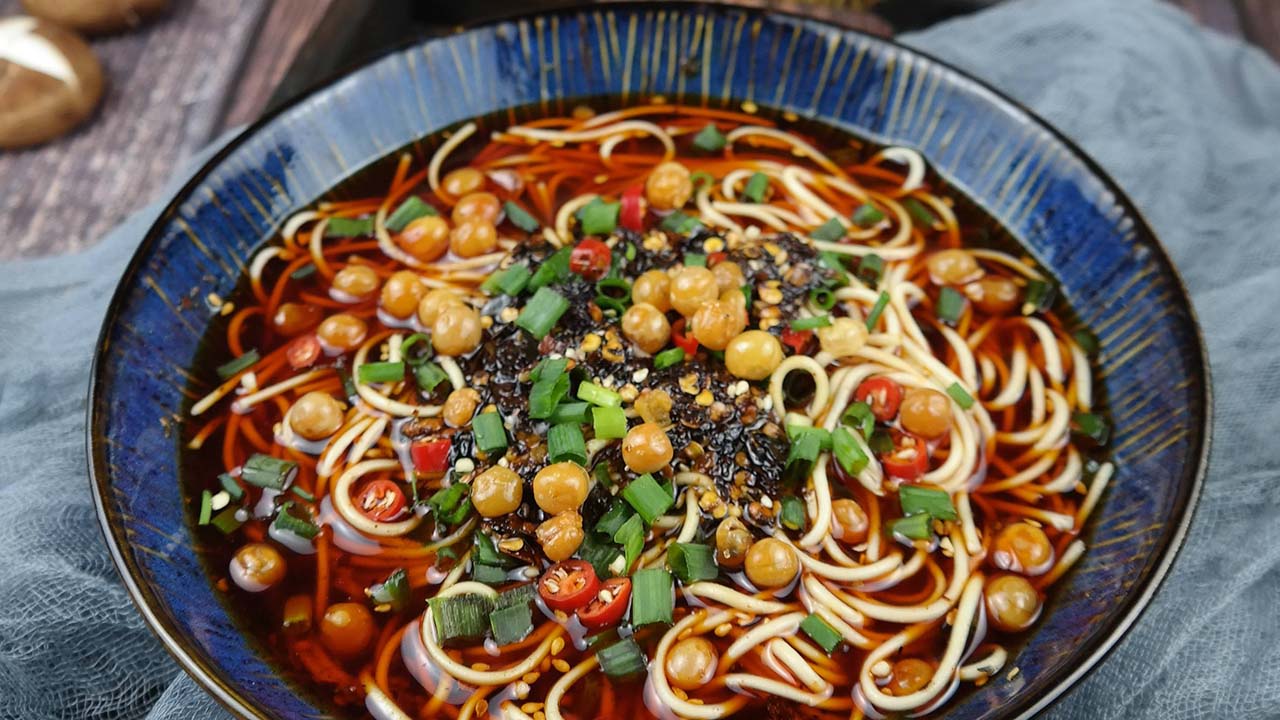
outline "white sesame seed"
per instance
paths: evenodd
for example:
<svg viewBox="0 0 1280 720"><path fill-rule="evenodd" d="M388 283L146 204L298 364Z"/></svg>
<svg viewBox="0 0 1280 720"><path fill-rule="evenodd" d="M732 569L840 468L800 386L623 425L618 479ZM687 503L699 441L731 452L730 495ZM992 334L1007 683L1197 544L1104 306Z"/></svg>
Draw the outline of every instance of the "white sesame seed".
<svg viewBox="0 0 1280 720"><path fill-rule="evenodd" d="M462 474L469 473L475 469L475 465L472 459L468 458L460 458L455 464L454 468L455 472Z"/></svg>
<svg viewBox="0 0 1280 720"><path fill-rule="evenodd" d="M220 510L227 506L230 500L230 495L225 491L221 491L211 497L211 509L215 511Z"/></svg>
<svg viewBox="0 0 1280 720"><path fill-rule="evenodd" d="M649 368L641 368L632 373L632 381L637 383L642 382L649 376Z"/></svg>

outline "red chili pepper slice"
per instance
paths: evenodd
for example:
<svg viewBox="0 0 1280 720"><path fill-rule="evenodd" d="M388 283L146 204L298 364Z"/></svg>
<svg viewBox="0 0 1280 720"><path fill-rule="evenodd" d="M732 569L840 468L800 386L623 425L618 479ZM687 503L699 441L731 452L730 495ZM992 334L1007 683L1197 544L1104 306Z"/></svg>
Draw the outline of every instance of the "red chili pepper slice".
<svg viewBox="0 0 1280 720"><path fill-rule="evenodd" d="M407 503L405 493L395 482L385 479L377 479L366 484L359 494L356 504L357 508L368 518L376 522L386 522L394 520L403 512Z"/></svg>
<svg viewBox="0 0 1280 720"><path fill-rule="evenodd" d="M879 376L873 376L865 380L860 384L855 393L855 399L860 402L865 402L870 406L875 417L882 422L888 422L897 416L902 397L901 385L885 377Z"/></svg>
<svg viewBox="0 0 1280 720"><path fill-rule="evenodd" d="M592 566L587 562L580 560L568 560L555 563L544 573L539 581L538 589L540 595L549 608L566 612L571 612L586 605L596 594L600 587L600 582Z"/></svg>
<svg viewBox="0 0 1280 720"><path fill-rule="evenodd" d="M707 256L707 266L712 267L727 259L727 252L713 252Z"/></svg>
<svg viewBox="0 0 1280 720"><path fill-rule="evenodd" d="M643 190L642 186L634 186L624 191L621 196L621 205L619 217L619 221L622 227L637 232L643 231L646 210L645 201L642 194Z"/></svg>
<svg viewBox="0 0 1280 720"><path fill-rule="evenodd" d="M917 436L894 429L889 431L894 445L892 452L880 456L880 461L886 473L892 477L905 481L916 481L928 471L929 460L928 449L924 440Z"/></svg>
<svg viewBox="0 0 1280 720"><path fill-rule="evenodd" d="M586 628L595 630L618 625L629 606L632 584L628 578L611 578L604 582L601 589L577 614L579 619ZM601 599L607 592L609 600Z"/></svg>
<svg viewBox="0 0 1280 720"><path fill-rule="evenodd" d="M791 347L797 353L803 353L805 347L814 335L813 330L802 330L798 331L788 328L782 331L781 339L782 343Z"/></svg>
<svg viewBox="0 0 1280 720"><path fill-rule="evenodd" d="M286 351L286 358L292 368L298 370L312 366L319 359L322 348L317 338L313 335L305 335L292 341Z"/></svg>
<svg viewBox="0 0 1280 720"><path fill-rule="evenodd" d="M452 444L449 438L433 440L422 440L416 441L411 445L410 454L415 467L418 471L426 473L435 473L444 472L448 467L448 458Z"/></svg>
<svg viewBox="0 0 1280 720"><path fill-rule="evenodd" d="M595 238L588 237L582 240L572 251L570 257L570 270L592 281L599 280L609 270L611 263L611 250L605 243Z"/></svg>
<svg viewBox="0 0 1280 720"><path fill-rule="evenodd" d="M676 346L684 350L685 354L690 357L697 353L698 343L696 339L691 336L685 334L686 319L682 318L671 325L671 337Z"/></svg>

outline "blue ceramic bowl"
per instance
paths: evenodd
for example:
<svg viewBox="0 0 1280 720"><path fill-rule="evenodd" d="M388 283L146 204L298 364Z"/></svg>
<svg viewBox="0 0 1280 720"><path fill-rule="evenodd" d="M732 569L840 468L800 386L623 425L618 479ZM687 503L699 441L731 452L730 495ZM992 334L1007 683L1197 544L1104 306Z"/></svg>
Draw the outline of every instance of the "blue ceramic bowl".
<svg viewBox="0 0 1280 720"><path fill-rule="evenodd" d="M483 26L400 50L331 83L249 129L211 160L172 202L145 238L122 280L105 321L92 381L89 432L93 485L107 542L136 605L183 667L230 709L249 717L321 717L330 710L283 680L265 655L240 631L205 575L189 522L193 513L180 493L178 447L167 419L181 417L190 366L210 314L198 297L231 293L251 251L286 218L359 169L405 146L425 157L437 131L502 108L526 107L525 114L568 112L579 97L609 95L636 102L657 95L682 103L737 107L745 100L822 121L874 141L917 147L940 173L1006 224L1061 281L1068 301L1101 338L1101 363L1115 424L1112 444L1118 471L1096 517L1089 550L1028 644L1011 663L1022 670L1012 682L1003 677L949 707L947 718L1023 718L1046 706L1101 659L1139 615L1167 571L1189 523L1207 455L1210 394L1204 350L1185 290L1145 221L1110 179L1067 140L1014 103L951 67L886 41L793 16L719 7L628 5L553 14Z"/></svg>

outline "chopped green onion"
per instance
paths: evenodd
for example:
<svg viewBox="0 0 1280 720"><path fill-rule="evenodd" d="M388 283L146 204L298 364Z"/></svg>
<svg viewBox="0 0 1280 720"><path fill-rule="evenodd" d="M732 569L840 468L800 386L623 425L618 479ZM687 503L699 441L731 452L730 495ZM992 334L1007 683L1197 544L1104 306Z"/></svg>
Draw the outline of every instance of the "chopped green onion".
<svg viewBox="0 0 1280 720"><path fill-rule="evenodd" d="M316 496L299 486L295 485L290 487L289 492L305 502L316 502Z"/></svg>
<svg viewBox="0 0 1280 720"><path fill-rule="evenodd" d="M538 594L536 583L525 583L513 587L500 593L494 602L495 609L499 609L521 605L527 607L531 606Z"/></svg>
<svg viewBox="0 0 1280 720"><path fill-rule="evenodd" d="M695 171L690 176L690 180L696 193L704 187L708 187L715 183L715 178L709 173L705 171Z"/></svg>
<svg viewBox="0 0 1280 720"><path fill-rule="evenodd" d="M705 254L695 253L685 253L683 259L685 266L692 267L707 267L707 257Z"/></svg>
<svg viewBox="0 0 1280 720"><path fill-rule="evenodd" d="M484 532L476 532L473 537L473 559L477 563L508 569L518 564L517 560L499 551L491 536ZM456 483L460 486L464 483Z"/></svg>
<svg viewBox="0 0 1280 720"><path fill-rule="evenodd" d="M221 511L211 519L210 524L225 535L229 535L240 527L243 523L237 515L240 508L234 506L230 506Z"/></svg>
<svg viewBox="0 0 1280 720"><path fill-rule="evenodd" d="M853 427L858 430L865 440L869 438L875 429L875 417L869 405L864 402L854 402L847 407L841 418L841 423Z"/></svg>
<svg viewBox="0 0 1280 720"><path fill-rule="evenodd" d="M292 481L297 472L297 466L295 462L272 457L264 454L256 453L245 462L242 468L241 477L243 481L261 488L265 488L283 491Z"/></svg>
<svg viewBox="0 0 1280 720"><path fill-rule="evenodd" d="M682 348L677 347L668 349L658 353L654 358L653 362L655 369L661 370L683 362L686 356Z"/></svg>
<svg viewBox="0 0 1280 720"><path fill-rule="evenodd" d="M594 531L607 537L613 538L626 521L633 517L638 517L628 503L620 499L615 498L609 508L600 518L597 522ZM607 467L602 463L599 467Z"/></svg>
<svg viewBox="0 0 1280 720"><path fill-rule="evenodd" d="M463 594L446 597L434 597L429 602L435 626L437 641L442 645L451 647L472 644L483 639L489 628L488 617L494 604L487 598L477 594Z"/></svg>
<svg viewBox="0 0 1280 720"><path fill-rule="evenodd" d="M898 488L899 498L904 516L911 516L923 513L940 520L957 520L958 516L948 493L942 490L903 483Z"/></svg>
<svg viewBox="0 0 1280 720"><path fill-rule="evenodd" d="M530 279L526 289L536 291L548 285L564 281L571 276L570 264L571 248L566 247L560 249L553 253L539 266Z"/></svg>
<svg viewBox="0 0 1280 720"><path fill-rule="evenodd" d="M374 222L372 218L345 218L335 217L329 219L323 235L328 238L338 237L343 238L370 236L374 231Z"/></svg>
<svg viewBox="0 0 1280 720"><path fill-rule="evenodd" d="M508 442L503 421L500 415L496 412L486 412L476 415L472 422L476 448L487 454L494 454L505 450L508 446Z"/></svg>
<svg viewBox="0 0 1280 720"><path fill-rule="evenodd" d="M347 398L356 398L358 395L354 382L349 372L340 367L338 369L339 377L342 383L344 393Z"/></svg>
<svg viewBox="0 0 1280 720"><path fill-rule="evenodd" d="M379 606L386 606L394 612L400 612L408 606L410 590L409 592L407 573L403 568L397 568L389 574L385 580L368 588L366 592L372 601Z"/></svg>
<svg viewBox="0 0 1280 720"><path fill-rule="evenodd" d="M680 234L691 234L702 226L701 222L696 218L685 214L679 211L675 211L666 216L660 223L659 227L663 230Z"/></svg>
<svg viewBox="0 0 1280 720"><path fill-rule="evenodd" d="M448 375L439 365L431 361L427 361L413 368L413 373L416 385L425 393L432 393L440 383L448 380Z"/></svg>
<svg viewBox="0 0 1280 720"><path fill-rule="evenodd" d="M1100 445L1106 444L1109 434L1109 428L1107 422L1099 414L1076 412L1071 417L1072 430L1090 438Z"/></svg>
<svg viewBox="0 0 1280 720"><path fill-rule="evenodd" d="M1027 284L1025 291L1024 300L1021 311L1024 316L1047 310L1053 305L1056 297L1056 286L1049 282L1041 280L1030 280Z"/></svg>
<svg viewBox="0 0 1280 720"><path fill-rule="evenodd" d="M610 678L619 679L640 675L646 672L647 666L646 659L641 649L632 637L627 637L600 649L595 653L602 672Z"/></svg>
<svg viewBox="0 0 1280 720"><path fill-rule="evenodd" d="M589 412L591 407L588 403L582 402L572 402L568 403L562 403L558 405L547 419L550 424L570 423L582 424L587 422Z"/></svg>
<svg viewBox="0 0 1280 720"><path fill-rule="evenodd" d="M417 196L411 195L402 202L397 208L385 221L386 228L392 232L400 232L413 221L422 217L438 215L438 211L432 206L422 200Z"/></svg>
<svg viewBox="0 0 1280 720"><path fill-rule="evenodd" d="M577 398L597 406L608 407L621 407L621 396L617 392L610 390L590 381L583 381L579 386L577 393Z"/></svg>
<svg viewBox="0 0 1280 720"><path fill-rule="evenodd" d="M549 376L545 374L532 386L529 397L529 417L535 419L546 419L552 416L563 399L568 395L570 386L570 376L564 372Z"/></svg>
<svg viewBox="0 0 1280 720"><path fill-rule="evenodd" d="M212 494L207 490L203 490L201 498L201 503L198 520L198 525L204 526L210 523L212 512Z"/></svg>
<svg viewBox="0 0 1280 720"><path fill-rule="evenodd" d="M743 196L748 202L757 203L763 202L764 197L769 185L768 177L762 172L755 172L749 179L743 191Z"/></svg>
<svg viewBox="0 0 1280 720"><path fill-rule="evenodd" d="M804 318L798 318L790 322L791 329L797 331L812 330L817 328L828 327L832 324L829 314Z"/></svg>
<svg viewBox="0 0 1280 720"><path fill-rule="evenodd" d="M713 548L705 544L676 542L669 546L667 562L676 577L686 584L707 580L715 579L719 573L715 560L715 552Z"/></svg>
<svg viewBox="0 0 1280 720"><path fill-rule="evenodd" d="M894 444L892 438L887 432L880 430L875 430L867 440L868 445L872 452L878 455L883 455L893 452L894 448Z"/></svg>
<svg viewBox="0 0 1280 720"><path fill-rule="evenodd" d="M810 237L819 241L834 242L839 240L845 236L846 232L845 226L836 218L831 218L822 225L810 232Z"/></svg>
<svg viewBox="0 0 1280 720"><path fill-rule="evenodd" d="M423 333L414 333L402 341L400 351L403 361L412 368L421 365L430 359L434 353L430 337ZM420 350L419 352L410 352L410 350Z"/></svg>
<svg viewBox="0 0 1280 720"><path fill-rule="evenodd" d="M727 143L725 135L718 129L714 123L709 123L693 137L692 144L694 148L707 152L718 152L724 149Z"/></svg>
<svg viewBox="0 0 1280 720"><path fill-rule="evenodd" d="M869 332L874 331L879 319L890 300L890 295L886 292L882 292L867 317L866 322L866 327Z"/></svg>
<svg viewBox="0 0 1280 720"><path fill-rule="evenodd" d="M1072 337L1086 355L1091 356L1096 355L1100 347L1099 340L1091 331L1082 328L1073 333Z"/></svg>
<svg viewBox="0 0 1280 720"><path fill-rule="evenodd" d="M541 286L525 306L515 320L515 324L529 332L532 336L538 339L545 338L563 314L568 310L570 303L559 292Z"/></svg>
<svg viewBox="0 0 1280 720"><path fill-rule="evenodd" d="M974 398L961 386L959 382L953 382L947 389L947 394L962 408L967 410L973 406L974 402Z"/></svg>
<svg viewBox="0 0 1280 720"><path fill-rule="evenodd" d="M315 273L317 269L314 263L307 263L290 273L290 278L294 280L301 280L306 278Z"/></svg>
<svg viewBox="0 0 1280 720"><path fill-rule="evenodd" d="M568 370L568 360L565 358L545 358L538 363L530 372L530 380L534 382L548 381L553 380Z"/></svg>
<svg viewBox="0 0 1280 720"><path fill-rule="evenodd" d="M857 275L862 282L872 288L877 286L883 273L884 266L884 262L883 258L876 254L872 253L862 257L859 262Z"/></svg>
<svg viewBox="0 0 1280 720"><path fill-rule="evenodd" d="M866 468L869 463L868 457L851 433L843 427L838 427L832 433L832 448L833 454L839 464L846 474L851 476L856 475Z"/></svg>
<svg viewBox="0 0 1280 720"><path fill-rule="evenodd" d="M822 451L829 448L831 442L830 435L825 429L805 426L792 425L787 427L787 434L792 444L785 465L790 466L798 461L808 463L814 462Z"/></svg>
<svg viewBox="0 0 1280 720"><path fill-rule="evenodd" d="M825 651L829 655L843 643L843 637L832 626L816 614L809 614L800 624L800 629Z"/></svg>
<svg viewBox="0 0 1280 720"><path fill-rule="evenodd" d="M674 607L674 592L672 576L667 570L660 568L648 568L637 571L632 577L633 596L631 619L634 628L655 623L671 624Z"/></svg>
<svg viewBox="0 0 1280 720"><path fill-rule="evenodd" d="M932 519L929 514L921 513L894 520L889 525L892 534L912 540L928 540L933 536Z"/></svg>
<svg viewBox="0 0 1280 720"><path fill-rule="evenodd" d="M624 566L622 574L626 574L638 558L643 549L645 536L645 528L641 515L631 514L612 535L613 540L622 546L624 554Z"/></svg>
<svg viewBox="0 0 1280 720"><path fill-rule="evenodd" d="M584 235L608 235L616 229L620 208L620 203L603 201L600 197L596 197L577 211L576 215L579 221L580 229Z"/></svg>
<svg viewBox="0 0 1280 720"><path fill-rule="evenodd" d="M869 228L879 223L885 219L884 213L873 205L869 203L865 203L855 209L850 218L853 224L864 229Z"/></svg>
<svg viewBox="0 0 1280 720"><path fill-rule="evenodd" d="M438 522L447 525L455 525L462 521L470 510L469 491L470 486L466 483L456 482L455 483L434 493L427 501L427 505L435 515Z"/></svg>
<svg viewBox="0 0 1280 720"><path fill-rule="evenodd" d="M510 296L517 296L528 284L533 274L525 263L517 263L503 270L497 271L489 276L481 286L482 290L492 295L500 293Z"/></svg>
<svg viewBox="0 0 1280 720"><path fill-rule="evenodd" d="M540 225L536 218L519 205L511 201L508 201L503 204L503 209L507 219L522 230L532 233L538 230Z"/></svg>
<svg viewBox="0 0 1280 720"><path fill-rule="evenodd" d="M847 268L841 255L828 251L823 251L818 254L818 260L820 264L830 270L834 276L834 284L838 286L848 285L849 280L849 276L847 272Z"/></svg>
<svg viewBox="0 0 1280 720"><path fill-rule="evenodd" d="M624 437L627 431L627 421L624 411L617 407L594 407L592 411L593 427L595 438L600 439L620 439Z"/></svg>
<svg viewBox="0 0 1280 720"><path fill-rule="evenodd" d="M835 306L837 299L835 295L830 289L823 287L812 288L809 294L809 301L822 310L830 310Z"/></svg>
<svg viewBox="0 0 1280 720"><path fill-rule="evenodd" d="M600 462L594 468L592 473L595 478L603 487L611 489L614 484L608 462ZM585 422L585 419L581 421L579 422Z"/></svg>
<svg viewBox="0 0 1280 720"><path fill-rule="evenodd" d="M255 364L260 360L260 355L256 349L251 349L241 355L217 367L216 371L220 378L224 379L228 379Z"/></svg>
<svg viewBox="0 0 1280 720"><path fill-rule="evenodd" d="M597 292L596 303L602 309L611 309L619 315L625 312L631 300L631 284L622 278L610 277L599 281L596 286Z"/></svg>
<svg viewBox="0 0 1280 720"><path fill-rule="evenodd" d="M290 501L284 503L280 508L272 524L277 530L293 534L307 540L315 538L320 532L320 528L308 518L301 518L295 515L291 511L294 506L294 502Z"/></svg>
<svg viewBox="0 0 1280 720"><path fill-rule="evenodd" d="M921 225L927 228L933 228L937 222L936 217L925 205L915 198L910 197L903 200L902 204L917 225Z"/></svg>
<svg viewBox="0 0 1280 720"><path fill-rule="evenodd" d="M594 533L586 533L577 553L578 557L592 565L598 577L605 578L612 576L612 567L622 555L620 549L607 538Z"/></svg>
<svg viewBox="0 0 1280 720"><path fill-rule="evenodd" d="M358 374L359 382L363 384L375 383L396 382L404 379L405 367L404 362L377 362L375 363L365 363L359 367Z"/></svg>
<svg viewBox="0 0 1280 720"><path fill-rule="evenodd" d="M472 580L488 585L500 585L506 582L508 578L508 569L501 567L477 562L473 564L471 575Z"/></svg>
<svg viewBox="0 0 1280 720"><path fill-rule="evenodd" d="M751 309L753 298L753 286L749 284L745 284L739 288L745 297L745 304L744 308L749 311Z"/></svg>
<svg viewBox="0 0 1280 720"><path fill-rule="evenodd" d="M939 293L938 300L935 306L935 314L941 322L953 326L957 324L964 310L966 299L962 294L949 287L943 287Z"/></svg>
<svg viewBox="0 0 1280 720"><path fill-rule="evenodd" d="M664 489L654 478L651 474L646 473L632 480L622 491L623 498L637 511L647 524L652 524L656 518L660 516L674 505L672 493Z"/></svg>
<svg viewBox="0 0 1280 720"><path fill-rule="evenodd" d="M568 460L584 466L588 458L583 434L579 425L575 423L561 423L550 427L547 436L547 450L550 461L554 463Z"/></svg>
<svg viewBox="0 0 1280 720"><path fill-rule="evenodd" d="M779 515L779 520L783 527L792 530L802 530L805 525L806 513L804 501L797 496L791 495L783 498L781 504L781 511Z"/></svg>
<svg viewBox="0 0 1280 720"><path fill-rule="evenodd" d="M528 604L518 604L493 610L489 616L489 622L494 642L500 647L521 641L533 631L532 612Z"/></svg>
<svg viewBox="0 0 1280 720"><path fill-rule="evenodd" d="M223 473L218 476L221 486L230 496L232 500L240 500L244 495L244 490L233 476L228 473Z"/></svg>

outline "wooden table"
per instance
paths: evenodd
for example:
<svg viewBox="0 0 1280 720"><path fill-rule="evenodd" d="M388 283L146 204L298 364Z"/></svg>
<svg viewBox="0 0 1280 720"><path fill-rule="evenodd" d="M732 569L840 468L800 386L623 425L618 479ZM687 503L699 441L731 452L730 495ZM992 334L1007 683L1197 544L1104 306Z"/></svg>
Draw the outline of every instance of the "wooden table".
<svg viewBox="0 0 1280 720"><path fill-rule="evenodd" d="M296 57L318 51L305 43L332 7L335 15L358 12L359 0L173 0L173 10L165 17L135 33L93 40L93 46L103 61L110 84L98 118L70 136L40 148L0 154L0 260L74 252L92 244L123 219L155 197L167 179L198 149L227 128L255 119L268 104ZM1208 27L1255 42L1280 60L1280 3L1275 0L1168 0L1184 8ZM846 13L866 29L887 34L894 29L880 18L855 14L878 0L818 0L829 12ZM0 0L0 16L20 12L20 0Z"/></svg>

